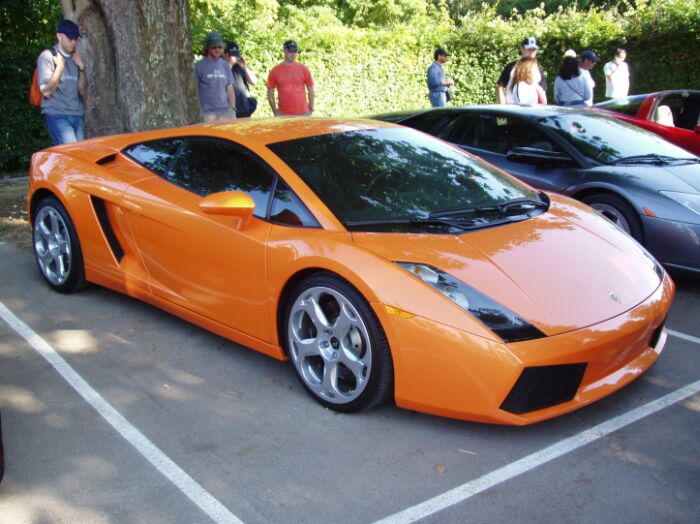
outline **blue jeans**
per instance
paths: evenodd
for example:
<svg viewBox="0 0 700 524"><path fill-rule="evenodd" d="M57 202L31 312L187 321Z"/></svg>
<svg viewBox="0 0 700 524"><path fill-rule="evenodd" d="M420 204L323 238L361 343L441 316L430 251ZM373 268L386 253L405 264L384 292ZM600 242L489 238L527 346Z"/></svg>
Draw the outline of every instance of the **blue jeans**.
<svg viewBox="0 0 700 524"><path fill-rule="evenodd" d="M73 115L57 115L43 114L44 119L46 124L53 144L56 145L73 142L84 139L84 117Z"/></svg>
<svg viewBox="0 0 700 524"><path fill-rule="evenodd" d="M446 104L446 95L444 91L439 92L435 91L429 91L429 99L432 107L444 107Z"/></svg>

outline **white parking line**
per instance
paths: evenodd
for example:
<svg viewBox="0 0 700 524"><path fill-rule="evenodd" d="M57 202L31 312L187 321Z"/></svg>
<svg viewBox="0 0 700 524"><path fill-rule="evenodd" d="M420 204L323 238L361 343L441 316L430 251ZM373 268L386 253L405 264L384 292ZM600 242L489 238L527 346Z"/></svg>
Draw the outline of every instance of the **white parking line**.
<svg viewBox="0 0 700 524"><path fill-rule="evenodd" d="M78 394L92 407L147 460L197 506L216 522L222 523L243 524L237 517L193 479L116 410L69 365L51 346L16 316L0 301L0 317L35 349L46 361L50 363Z"/></svg>
<svg viewBox="0 0 700 524"><path fill-rule="evenodd" d="M668 334L677 338L692 342L699 344L700 344L700 338L685 334L684 333L669 329L667 329Z"/></svg>
<svg viewBox="0 0 700 524"><path fill-rule="evenodd" d="M380 520L373 524L406 524L415 522L468 499L484 491L595 441L613 432L700 392L700 380L626 413L616 417L538 451L426 501Z"/></svg>

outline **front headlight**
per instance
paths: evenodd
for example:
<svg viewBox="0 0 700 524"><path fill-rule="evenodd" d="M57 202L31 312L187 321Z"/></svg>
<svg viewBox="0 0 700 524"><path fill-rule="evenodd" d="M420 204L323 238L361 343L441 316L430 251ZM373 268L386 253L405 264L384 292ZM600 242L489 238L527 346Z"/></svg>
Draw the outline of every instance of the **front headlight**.
<svg viewBox="0 0 700 524"><path fill-rule="evenodd" d="M545 334L515 313L486 295L448 274L430 265L407 262L395 262L400 266L438 291L484 324L506 342L513 342L529 340L546 337Z"/></svg>
<svg viewBox="0 0 700 524"><path fill-rule="evenodd" d="M691 194L678 192L666 191L660 191L660 193L669 198L675 201L690 210L699 215L700 215L700 195L696 194Z"/></svg>

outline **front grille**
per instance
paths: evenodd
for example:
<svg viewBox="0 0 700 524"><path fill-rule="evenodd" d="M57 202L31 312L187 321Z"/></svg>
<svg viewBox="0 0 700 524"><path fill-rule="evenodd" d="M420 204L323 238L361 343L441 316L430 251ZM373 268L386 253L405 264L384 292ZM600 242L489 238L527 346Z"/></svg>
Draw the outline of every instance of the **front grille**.
<svg viewBox="0 0 700 524"><path fill-rule="evenodd" d="M517 414L521 414L555 405L572 400L577 392L586 369L586 363L530 367L525 368L501 406L502 410Z"/></svg>

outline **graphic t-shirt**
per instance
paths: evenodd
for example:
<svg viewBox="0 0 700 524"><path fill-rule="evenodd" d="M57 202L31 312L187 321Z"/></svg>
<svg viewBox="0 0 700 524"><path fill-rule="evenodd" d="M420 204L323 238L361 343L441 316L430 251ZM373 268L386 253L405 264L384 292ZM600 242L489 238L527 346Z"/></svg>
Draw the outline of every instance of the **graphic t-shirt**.
<svg viewBox="0 0 700 524"><path fill-rule="evenodd" d="M226 85L233 84L233 79L230 65L221 59L212 59L205 57L195 64L195 68L199 89L199 96L201 108L204 114L218 114L225 113L229 108Z"/></svg>
<svg viewBox="0 0 700 524"><path fill-rule="evenodd" d="M313 87L313 80L310 71L306 66L298 62L294 62L290 64L284 63L279 64L272 69L268 75L267 84L268 89L272 89L276 88L278 92L278 108L280 112L286 115L297 115L311 112L307 100L305 87Z"/></svg>
<svg viewBox="0 0 700 524"><path fill-rule="evenodd" d="M78 85L79 79L79 70L71 55L62 52L56 45L53 51L61 53L65 60L65 65L58 86L51 97L42 99L41 110L42 114L80 116L84 114L83 105L79 95ZM50 80L56 68L52 52L47 49L40 54L37 61L39 87L43 88Z"/></svg>

